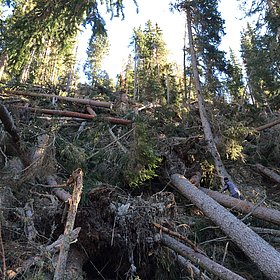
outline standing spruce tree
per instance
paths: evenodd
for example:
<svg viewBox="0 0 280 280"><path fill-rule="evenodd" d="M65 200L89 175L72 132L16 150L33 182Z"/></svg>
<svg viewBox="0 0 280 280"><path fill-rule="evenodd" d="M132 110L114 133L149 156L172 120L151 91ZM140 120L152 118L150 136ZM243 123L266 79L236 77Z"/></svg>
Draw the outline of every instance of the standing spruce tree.
<svg viewBox="0 0 280 280"><path fill-rule="evenodd" d="M174 74L174 65L167 62L167 52L166 45L163 39L162 31L156 23L154 26L150 20L145 25L144 30L140 27L134 30L131 45L133 48L134 56L133 79L134 79L133 84L134 92L133 96L139 100L146 100L152 102L170 103L175 97L175 93L179 87ZM130 74L126 73L125 76L132 75L130 66ZM131 88L130 84L127 88Z"/></svg>
<svg viewBox="0 0 280 280"><path fill-rule="evenodd" d="M254 27L248 24L246 30L243 31L241 41L241 48L243 61L245 66L248 88L254 104L258 107L268 107L274 109L279 109L280 95L280 43L280 6L279 1L269 0L265 1L253 1L252 7L244 6L250 11L246 12L247 16L258 15L258 20Z"/></svg>
<svg viewBox="0 0 280 280"><path fill-rule="evenodd" d="M93 34L90 39L89 41L89 45L87 51L87 59L86 63L84 67L86 75L87 75L88 79L93 87L103 84L102 79L103 79L102 62L105 56L108 54L109 50L109 45L108 38L106 33L102 32L102 33Z"/></svg>
<svg viewBox="0 0 280 280"><path fill-rule="evenodd" d="M104 31L104 22L99 12L99 4L106 4L108 11L117 16L123 13L123 1L78 1L74 0L58 1L28 0L26 1L17 0L15 1L2 1L2 5L10 5L13 9L12 15L5 19L2 23L8 31L3 34L5 43L1 44L0 62L1 60L0 71L5 66L3 72L9 73L11 78L23 81L33 78L33 74L40 68L41 73L44 73L43 64L37 62L42 58L48 62L45 67L54 70L55 74L51 73L49 80L55 80L55 76L61 80L70 79L71 74L73 76L72 55L75 51L76 38L82 24L91 26L93 33L96 34ZM68 64L68 69L65 74L59 72L62 62Z"/></svg>

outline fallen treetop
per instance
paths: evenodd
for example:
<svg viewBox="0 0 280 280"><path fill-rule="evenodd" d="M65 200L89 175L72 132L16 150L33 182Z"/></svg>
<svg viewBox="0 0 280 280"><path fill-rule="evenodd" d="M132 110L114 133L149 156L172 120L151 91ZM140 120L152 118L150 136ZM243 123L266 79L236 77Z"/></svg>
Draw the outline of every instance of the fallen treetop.
<svg viewBox="0 0 280 280"><path fill-rule="evenodd" d="M266 208L268 207L257 206L252 203L247 201L234 198L228 195L222 194L216 191L211 190L200 187L199 189L222 205L228 208L239 211L245 214L249 213L253 216L273 223L280 225L280 211L274 209Z"/></svg>
<svg viewBox="0 0 280 280"><path fill-rule="evenodd" d="M192 202L200 209L232 239L233 242L250 258L269 279L278 280L280 273L280 253L251 229L241 221L210 197L194 186L183 176L178 174L171 175L171 181L176 190L178 190L181 194Z"/></svg>
<svg viewBox="0 0 280 280"><path fill-rule="evenodd" d="M65 101L79 103L81 104L94 106L99 107L112 108L112 104L111 102L99 101L95 101L90 99L82 98L76 98L64 96L61 96L53 94L36 93L32 92L28 92L11 90L5 90L4 93L9 94L19 95L37 97L43 97L56 98L56 99Z"/></svg>

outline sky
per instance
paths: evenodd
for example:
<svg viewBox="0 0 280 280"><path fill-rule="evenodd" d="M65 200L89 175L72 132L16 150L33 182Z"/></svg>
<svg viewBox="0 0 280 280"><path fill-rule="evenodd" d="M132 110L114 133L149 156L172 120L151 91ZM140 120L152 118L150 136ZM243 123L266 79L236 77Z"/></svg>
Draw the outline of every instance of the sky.
<svg viewBox="0 0 280 280"><path fill-rule="evenodd" d="M169 56L170 62L176 62L181 66L183 63L183 44L185 20L185 16L176 11L173 14L170 10L170 4L171 0L138 0L139 11L137 14L137 8L132 0L124 1L125 7L124 11L125 15L125 19L117 18L110 19L110 14L106 14L103 10L103 16L106 22L106 28L108 33L110 48L109 56L104 59L103 67L108 73L111 78L115 79L116 75L120 73L124 66L129 54L133 49L128 48L133 32L133 28L141 26L144 27L145 23L150 19L154 25L156 22L163 31L163 37L169 51ZM220 7L221 16L225 19L225 26L226 36L224 36L221 47L224 51L228 52L230 46L234 50L237 55L240 47L240 33L246 22L241 20L241 14L238 8L238 0L221 0ZM87 41L90 35L90 31L85 31L81 37L78 52L78 60L82 63L86 56ZM82 82L86 77L81 77Z"/></svg>

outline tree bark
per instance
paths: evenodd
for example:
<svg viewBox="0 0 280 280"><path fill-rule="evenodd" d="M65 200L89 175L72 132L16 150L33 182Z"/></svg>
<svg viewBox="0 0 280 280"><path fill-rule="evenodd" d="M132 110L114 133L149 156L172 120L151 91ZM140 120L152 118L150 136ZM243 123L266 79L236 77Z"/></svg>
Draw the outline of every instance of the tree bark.
<svg viewBox="0 0 280 280"><path fill-rule="evenodd" d="M246 279L242 277L231 271L219 264L211 260L211 259L204 255L193 250L187 246L166 234L162 234L160 239L162 243L166 246L170 248L179 254L191 260L193 263L198 265L204 269L208 270L210 272L219 277L219 279L228 280L244 280Z"/></svg>
<svg viewBox="0 0 280 280"><path fill-rule="evenodd" d="M271 222L280 225L280 211L276 210L277 209L272 209L265 207L260 206L256 207L254 204L247 201L242 200L234 198L230 196L211 190L200 187L199 189L222 205L233 210L239 211L245 214L251 213L251 215L257 218Z"/></svg>
<svg viewBox="0 0 280 280"><path fill-rule="evenodd" d="M192 63L192 67L196 91L198 100L199 110L200 116L205 137L207 144L208 149L212 156L214 160L215 167L217 172L220 177L223 186L223 178L226 177L231 178L226 170L222 161L219 153L216 146L210 124L207 118L207 114L204 105L204 101L202 95L202 90L198 70L196 54L195 52L192 33L191 18L190 8L187 8L186 12L187 14L187 24L189 40L190 50Z"/></svg>
<svg viewBox="0 0 280 280"><path fill-rule="evenodd" d="M280 175L279 175L275 172L268 168L260 164L257 164L255 165L258 170L263 174L265 175L272 180L278 183L280 183Z"/></svg>
<svg viewBox="0 0 280 280"><path fill-rule="evenodd" d="M6 90L3 92L7 94L18 95L28 96L37 97L41 97L56 98L59 100L67 101L69 102L73 102L81 104L94 106L99 107L112 108L112 103L108 102L91 100L92 99L81 98L77 98L62 96L52 94L48 94L31 92L27 92L11 90Z"/></svg>
<svg viewBox="0 0 280 280"><path fill-rule="evenodd" d="M275 280L279 279L280 271L280 253L277 251L252 230L228 211L211 198L194 186L183 176L175 173L171 178L172 183L177 190L184 196L190 200L199 208L230 237L235 244L250 258L269 279Z"/></svg>

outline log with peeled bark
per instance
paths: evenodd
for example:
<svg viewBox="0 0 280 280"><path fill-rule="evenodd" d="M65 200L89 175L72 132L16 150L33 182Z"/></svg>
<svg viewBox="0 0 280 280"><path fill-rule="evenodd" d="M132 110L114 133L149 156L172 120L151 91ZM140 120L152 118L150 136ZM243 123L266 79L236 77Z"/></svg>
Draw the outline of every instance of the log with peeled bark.
<svg viewBox="0 0 280 280"><path fill-rule="evenodd" d="M241 250L247 255L268 278L274 280L278 280L280 273L280 253L231 213L224 208L213 199L194 186L183 176L178 174L171 175L171 181L175 189L197 206L207 216L224 231Z"/></svg>
<svg viewBox="0 0 280 280"><path fill-rule="evenodd" d="M215 262L206 256L200 253L195 251L184 244L180 242L166 234L161 234L159 238L160 238L160 240L164 245L190 260L193 263L198 265L202 268L219 277L219 279L228 280L244 280L246 279L242 277L221 265Z"/></svg>
<svg viewBox="0 0 280 280"><path fill-rule="evenodd" d="M275 172L268 168L260 164L256 164L255 166L257 169L259 171L266 176L272 180L278 183L280 183L280 175L279 175Z"/></svg>
<svg viewBox="0 0 280 280"><path fill-rule="evenodd" d="M6 94L19 95L37 97L43 97L56 98L56 99L65 101L78 103L81 104L99 107L112 108L112 103L108 102L100 101L95 101L90 99L82 98L76 98L51 94L38 93L32 92L28 92L12 90L5 90L4 93Z"/></svg>
<svg viewBox="0 0 280 280"><path fill-rule="evenodd" d="M44 109L40 108L36 108L20 106L13 106L19 109L29 110L30 111L36 113L40 113L49 115L64 116L76 118L87 119L94 119L98 117L95 115L88 114L70 111L60 110ZM112 117L99 117L100 120L104 120L105 121L116 124L120 124L127 125L131 123L131 121L130 120Z"/></svg>
<svg viewBox="0 0 280 280"><path fill-rule="evenodd" d="M199 189L222 205L233 210L239 211L245 214L249 213L253 216L260 219L280 225L280 211L279 211L275 209L267 208L268 207L257 206L252 203L247 201L234 198L228 195L223 194L213 190L207 189L200 187Z"/></svg>

